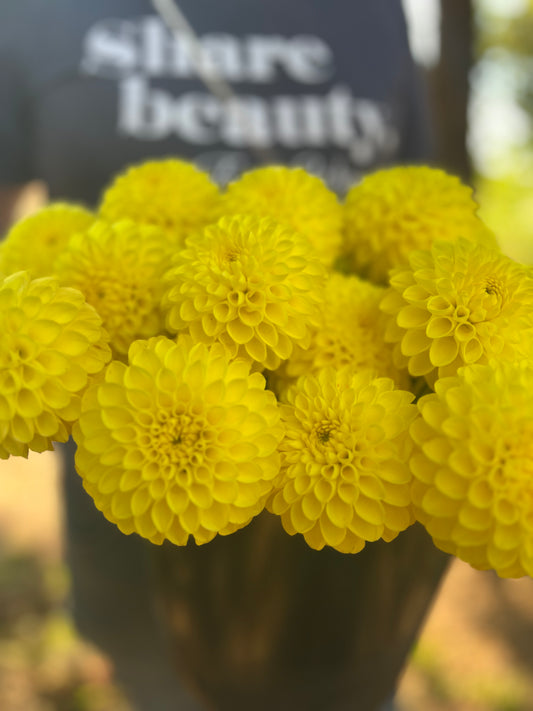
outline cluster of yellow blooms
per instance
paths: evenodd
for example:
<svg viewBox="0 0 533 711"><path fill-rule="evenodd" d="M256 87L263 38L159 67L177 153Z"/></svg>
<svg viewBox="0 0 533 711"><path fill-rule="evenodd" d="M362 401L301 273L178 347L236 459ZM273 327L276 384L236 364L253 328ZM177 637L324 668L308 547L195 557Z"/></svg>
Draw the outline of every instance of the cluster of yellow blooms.
<svg viewBox="0 0 533 711"><path fill-rule="evenodd" d="M76 467L95 505L126 534L135 532L157 544L167 540L182 546L192 537L199 545L242 528L265 509L276 515L289 535L301 534L312 548L332 547L344 553L358 553L369 541L390 541L417 520L425 527L438 547L482 569L493 568L502 576L533 575L533 273L504 255L480 218L470 189L453 176L430 167L399 167L377 171L353 186L343 201L304 169L270 166L251 170L221 191L204 172L184 161L169 159L134 165L108 185L96 212L63 203L52 204L14 226L0 247L0 458L48 449L72 435L77 445Z"/></svg>

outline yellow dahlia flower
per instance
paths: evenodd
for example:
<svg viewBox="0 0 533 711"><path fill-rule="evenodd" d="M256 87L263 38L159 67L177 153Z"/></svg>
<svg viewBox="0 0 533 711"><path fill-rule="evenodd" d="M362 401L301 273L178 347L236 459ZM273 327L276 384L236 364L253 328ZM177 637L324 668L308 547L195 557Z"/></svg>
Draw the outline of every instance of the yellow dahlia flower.
<svg viewBox="0 0 533 711"><path fill-rule="evenodd" d="M324 291L324 301L321 308L321 321L319 326L312 331L310 347L306 349L295 347L293 354L282 369L288 377L297 377L304 374L316 374L325 367L330 366L337 368L350 365L354 370L370 369L377 375L393 379L398 387L410 390L411 380L406 369L398 370L393 362L393 346L384 340L386 318L380 310L380 303L385 292L384 288L362 280L356 276L348 276L333 273L329 278Z"/></svg>
<svg viewBox="0 0 533 711"><path fill-rule="evenodd" d="M303 168L291 168L279 166L271 166L251 170L229 185L222 201L221 214L244 214L270 218L308 237L324 264L330 265L339 253L342 235L342 208L335 194L329 190L321 179L308 173Z"/></svg>
<svg viewBox="0 0 533 711"><path fill-rule="evenodd" d="M127 534L135 532L159 545L165 539L183 546L191 535L199 545L208 542L218 533L225 535L245 526L263 507L279 469L278 445L283 433L277 403L273 394L264 389L264 377L258 373L250 374L248 365L242 361L229 362L220 346L195 345L186 335L175 342L161 336L149 340L133 342L129 352L129 366L114 360L106 370L104 378L89 389L84 397L81 416L73 431L77 444L76 465L86 489L105 516Z"/></svg>
<svg viewBox="0 0 533 711"><path fill-rule="evenodd" d="M410 461L414 478L412 494L417 517L432 536L437 547L462 559L479 569L493 568L502 577L533 576L533 398L533 367L529 364L502 364L498 366L479 365L462 368L457 376L437 380L435 393L423 397L419 402L420 416L411 426L411 433L418 446Z"/></svg>
<svg viewBox="0 0 533 711"><path fill-rule="evenodd" d="M162 277L168 265L169 249L167 237L160 229L147 225L137 224L129 220L122 220L112 224L97 220L86 233L75 235L63 255L57 261L56 272L62 283L80 290L99 313L110 336L112 349L117 357L125 356L132 340L154 336L163 330L164 321L160 305L164 289Z"/></svg>
<svg viewBox="0 0 533 711"><path fill-rule="evenodd" d="M316 376L302 376L287 392L287 404L281 406L286 433L280 446L281 458L280 476L276 483L277 491L267 505L271 511L281 516L283 526L289 534L301 533L312 548L320 549L327 545L346 553L357 553L367 542L382 538L389 541L413 522L410 497L411 476L408 463L411 447L408 429L416 414L412 393L394 389L392 379L374 377L370 371L355 372L347 367L337 370L326 368Z"/></svg>
<svg viewBox="0 0 533 711"><path fill-rule="evenodd" d="M425 376L431 384L435 378L455 374L462 364L485 363L489 359L512 361L531 356L533 329L533 280L525 268L500 253L464 240L460 240L456 243L436 242L430 251L414 252L410 258L410 267L396 270L391 274L391 285L382 303L382 309L391 317L386 336L395 346L396 362L398 366L406 365L413 376Z"/></svg>
<svg viewBox="0 0 533 711"><path fill-rule="evenodd" d="M100 318L92 307L85 302L81 293L73 289L60 287L55 279L50 277L31 280L27 272L19 272L0 281L0 458L6 459L10 455L27 456L29 450L40 452L52 448L52 441L64 442L68 439L72 422L79 416L81 395L88 382L88 376L99 372L110 358L110 351Z"/></svg>
<svg viewBox="0 0 533 711"><path fill-rule="evenodd" d="M266 218L235 216L221 218L219 222L188 238L184 249L174 256L174 265L165 276L170 288L165 296L164 305L168 309L167 326L174 333L188 328L194 340L208 343L220 341L231 358L239 357L273 370L291 355L294 344L308 345L311 326L317 323L326 271L306 238Z"/></svg>
<svg viewBox="0 0 533 711"><path fill-rule="evenodd" d="M100 215L102 219L112 222L126 218L139 223L144 223L156 226L165 231L174 245L181 245L186 235L200 228L214 220L218 214L219 190L206 173L187 161L172 159L164 160L150 161L131 167L117 177L103 194L100 209Z"/></svg>
<svg viewBox="0 0 533 711"><path fill-rule="evenodd" d="M4 241L0 245L0 271L7 275L19 271L28 271L33 278L53 275L55 261L64 249L72 235L87 230L95 219L92 213L80 206L64 203L53 203L16 223L7 234Z"/></svg>
<svg viewBox="0 0 533 711"><path fill-rule="evenodd" d="M472 189L461 183L458 178L441 170L424 166L408 166L379 170L367 176L348 192L344 206L344 260L350 269L378 283L387 283L389 269L407 264L409 254L414 249L428 249L436 239L454 241L461 237L497 248L496 238L476 215L478 206L472 197Z"/></svg>

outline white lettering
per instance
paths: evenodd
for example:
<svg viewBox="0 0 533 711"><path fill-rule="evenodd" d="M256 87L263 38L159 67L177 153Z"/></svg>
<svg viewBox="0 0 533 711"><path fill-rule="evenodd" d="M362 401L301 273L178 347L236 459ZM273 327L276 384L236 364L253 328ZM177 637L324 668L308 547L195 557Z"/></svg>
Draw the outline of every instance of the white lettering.
<svg viewBox="0 0 533 711"><path fill-rule="evenodd" d="M309 84L321 83L327 81L334 72L332 51L324 41L317 36L302 36L293 37L288 43L285 55L286 69L288 76L298 82Z"/></svg>
<svg viewBox="0 0 533 711"><path fill-rule="evenodd" d="M217 126L220 120L221 108L220 102L213 96L192 92L184 95L181 100L174 102L173 121L169 129L173 126L180 137L186 141L191 143L208 145L217 142L219 138Z"/></svg>
<svg viewBox="0 0 533 711"><path fill-rule="evenodd" d="M191 42L189 38L181 34L176 34L172 43L170 52L171 54L170 62L167 71L169 76L181 78L189 78L193 76L195 72L194 67L194 50Z"/></svg>
<svg viewBox="0 0 533 711"><path fill-rule="evenodd" d="M353 120L356 130L356 134L349 147L350 154L354 162L360 165L368 165L375 161L384 145L386 141L386 128L383 115L371 101L362 100L353 100L352 105L352 112Z"/></svg>
<svg viewBox="0 0 533 711"><path fill-rule="evenodd" d="M383 107L369 100L355 99L345 87L335 87L326 95L276 96L265 98L250 95L235 97L224 103L209 93L188 92L176 97L161 89L150 87L146 78L138 74L120 81L118 124L120 133L148 140L156 140L175 134L188 143L207 146L219 143L235 148L271 148L277 145L289 149L302 149L310 147L332 147L347 151L353 163L362 166L385 159L397 145L397 135L387 119Z"/></svg>
<svg viewBox="0 0 533 711"><path fill-rule="evenodd" d="M264 83L275 82L277 75L276 65L283 61L283 53L284 38L278 35L264 36L252 36L245 39L246 72L249 79L257 83Z"/></svg>
<svg viewBox="0 0 533 711"><path fill-rule="evenodd" d="M156 140L166 137L169 132L172 103L172 99L164 91L152 89L149 91L145 80L139 76L133 76L122 81L119 87L119 100L118 129L123 134L147 140Z"/></svg>
<svg viewBox="0 0 533 711"><path fill-rule="evenodd" d="M327 96L326 108L328 121L330 125L330 132L335 146L346 147L350 143L354 136L354 130L351 117L352 104L354 100L350 90L343 86L336 86Z"/></svg>
<svg viewBox="0 0 533 711"><path fill-rule="evenodd" d="M283 96L281 97L275 97L272 107L273 118L277 137L280 144L285 147L293 148L301 146L302 137L297 114L297 97Z"/></svg>
<svg viewBox="0 0 533 711"><path fill-rule="evenodd" d="M145 74L155 76L160 76L165 74L170 58L170 49L172 44L170 35L159 19L155 17L149 17L144 19L141 25L141 43L139 50L140 65L143 69Z"/></svg>
<svg viewBox="0 0 533 711"><path fill-rule="evenodd" d="M138 59L136 40L136 32L134 24L130 22L110 19L98 23L89 30L84 41L84 55L81 65L82 71L88 74L116 78L135 70Z"/></svg>
<svg viewBox="0 0 533 711"><path fill-rule="evenodd" d="M237 147L251 146L258 148L270 147L273 143L274 139L268 113L268 105L266 100L254 96L228 100L224 106L224 114L220 138L230 146Z"/></svg>
<svg viewBox="0 0 533 711"><path fill-rule="evenodd" d="M241 50L238 39L230 35L222 34L213 34L205 36L202 43L202 48L207 66L206 68L229 81L239 82L243 80L243 76L245 72L241 54Z"/></svg>
<svg viewBox="0 0 533 711"><path fill-rule="evenodd" d="M301 96L301 106L303 131L307 145L312 146L325 146L328 142L328 128L326 118L326 108L323 97L317 96Z"/></svg>
<svg viewBox="0 0 533 711"><path fill-rule="evenodd" d="M171 33L158 16L145 16L132 21L112 19L97 23L89 29L84 42L84 54L80 68L86 73L109 77L124 77L136 71L154 77L196 78L204 72L215 74L229 82L273 83L282 76L302 84L321 84L334 75L333 52L320 37L303 35L284 37L280 35L249 35L238 37L225 33L208 33L198 38L198 43L194 43L183 33Z"/></svg>

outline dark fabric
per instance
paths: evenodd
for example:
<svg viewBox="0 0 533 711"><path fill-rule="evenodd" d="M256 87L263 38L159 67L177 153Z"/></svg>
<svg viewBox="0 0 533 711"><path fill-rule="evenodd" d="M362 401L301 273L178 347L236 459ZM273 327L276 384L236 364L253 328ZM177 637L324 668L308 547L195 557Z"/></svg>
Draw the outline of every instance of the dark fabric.
<svg viewBox="0 0 533 711"><path fill-rule="evenodd" d="M392 162L421 160L427 157L427 140L419 89L408 47L400 0L270 0L264 3L245 0L183 0L179 5L195 30L210 65L231 87L236 97L224 105L199 80L182 36L173 37L147 0L91 0L90 4L66 0L17 0L0 8L0 74L2 78L0 113L0 181L40 178L46 182L53 198L65 198L94 203L111 176L128 164L153 156L172 154L190 158L209 168L221 183L253 164L261 161L303 165L320 174L339 192L369 169ZM22 110L31 121L18 121Z"/></svg>

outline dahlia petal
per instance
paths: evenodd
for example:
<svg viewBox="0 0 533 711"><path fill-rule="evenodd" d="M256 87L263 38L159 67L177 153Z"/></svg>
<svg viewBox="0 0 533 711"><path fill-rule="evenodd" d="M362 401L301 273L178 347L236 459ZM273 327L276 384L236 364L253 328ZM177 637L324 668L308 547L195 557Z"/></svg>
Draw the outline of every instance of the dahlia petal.
<svg viewBox="0 0 533 711"><path fill-rule="evenodd" d="M337 546L342 542L346 535L346 529L335 525L328 516L324 513L319 520L320 527L325 543L333 547Z"/></svg>
<svg viewBox="0 0 533 711"><path fill-rule="evenodd" d="M359 496L356 510L359 517L372 524L380 526L384 524L384 511L383 504L379 501L363 496Z"/></svg>
<svg viewBox="0 0 533 711"><path fill-rule="evenodd" d="M429 352L425 351L409 358L408 364L409 372L414 376L423 376L429 374L435 368L430 358Z"/></svg>
<svg viewBox="0 0 533 711"><path fill-rule="evenodd" d="M260 338L264 341L266 345L272 348L276 348L279 338L278 331L269 322L263 321L256 326L256 331Z"/></svg>
<svg viewBox="0 0 533 711"><path fill-rule="evenodd" d="M38 414L36 418L36 428L40 434L46 438L53 438L57 433L59 428L57 419L50 411L43 411ZM1 432L0 433L0 442L3 438Z"/></svg>
<svg viewBox="0 0 533 711"><path fill-rule="evenodd" d="M213 496L209 488L209 487L198 484L192 484L188 491L191 502L202 509L206 509L213 505Z"/></svg>
<svg viewBox="0 0 533 711"><path fill-rule="evenodd" d="M111 509L113 516L119 519L129 519L131 516L131 496L128 492L124 492L120 490L116 490L111 499Z"/></svg>
<svg viewBox="0 0 533 711"><path fill-rule="evenodd" d="M494 503L494 515L500 524L507 526L515 524L519 518L519 510L513 501L503 497L497 497Z"/></svg>
<svg viewBox="0 0 533 711"><path fill-rule="evenodd" d="M490 506L493 500L494 493L489 483L485 479L479 478L474 481L471 484L468 491L468 498L476 508L485 508Z"/></svg>
<svg viewBox="0 0 533 711"><path fill-rule="evenodd" d="M483 347L478 338L472 337L461 347L461 351L464 362L468 364L477 362L483 355L484 351Z"/></svg>
<svg viewBox="0 0 533 711"><path fill-rule="evenodd" d="M444 494L452 499L456 499L460 501L464 500L467 496L469 485L468 479L447 469L440 469L436 474L434 482L435 486Z"/></svg>
<svg viewBox="0 0 533 711"><path fill-rule="evenodd" d="M457 342L453 336L435 338L431 344L429 356L432 364L437 367L445 366L453 362L457 356L459 349Z"/></svg>
<svg viewBox="0 0 533 711"><path fill-rule="evenodd" d="M137 489L142 481L142 476L141 472L137 469L128 469L124 471L120 479L119 485L120 491L129 491L133 489Z"/></svg>
<svg viewBox="0 0 533 711"><path fill-rule="evenodd" d="M454 323L452 319L448 317L436 316L432 316L428 324L426 330L426 336L430 339L439 339L449 337L454 331Z"/></svg>
<svg viewBox="0 0 533 711"><path fill-rule="evenodd" d="M35 392L27 389L21 389L17 395L16 407L20 415L24 418L35 418L39 416L43 409L42 403L40 401Z"/></svg>
<svg viewBox="0 0 533 711"><path fill-rule="evenodd" d="M137 519L145 514L151 506L151 501L149 494L148 486L142 485L133 492L130 505L131 509L131 513L135 519Z"/></svg>
<svg viewBox="0 0 533 711"><path fill-rule="evenodd" d="M197 311L192 300L190 299L185 299L181 304L179 310L179 315L180 319L186 322L193 321L197 318ZM178 292L177 288L169 290L171 291L167 293L167 297L170 298L174 296ZM177 322L176 319L172 318L172 312L169 313L169 318L172 323ZM223 307L223 304L218 304L217 307ZM218 316L216 320L224 320L222 319L218 319Z"/></svg>
<svg viewBox="0 0 533 711"><path fill-rule="evenodd" d="M244 442L239 442L234 445L230 449L232 457L236 462L243 462L249 459L252 459L258 455L258 448L254 443L250 442L242 441Z"/></svg>
<svg viewBox="0 0 533 711"><path fill-rule="evenodd" d="M114 494L117 490L121 474L120 470L113 468L107 468L95 481L99 495L111 495L111 499L110 504L112 509L114 505L112 499Z"/></svg>
<svg viewBox="0 0 533 711"><path fill-rule="evenodd" d="M185 531L187 531L191 534L195 533L199 526L199 520L200 514L198 509L193 505L189 504L189 506L182 512L180 517L180 521Z"/></svg>
<svg viewBox="0 0 533 711"><path fill-rule="evenodd" d="M451 450L448 440L443 437L442 437L429 440L422 445L422 450L427 457L433 462L440 464L446 462Z"/></svg>
<svg viewBox="0 0 533 711"><path fill-rule="evenodd" d="M7 398L4 394L0 393L0 420L9 420L12 416L15 410L14 404L11 398Z"/></svg>
<svg viewBox="0 0 533 711"><path fill-rule="evenodd" d="M372 499L382 500L385 496L385 488L379 478L373 475L362 475L359 479L359 486L361 494Z"/></svg>
<svg viewBox="0 0 533 711"><path fill-rule="evenodd" d="M166 500L163 498L154 503L151 509L151 513L152 519L157 530L165 534L172 526L174 518L174 514L168 505Z"/></svg>
<svg viewBox="0 0 533 711"><path fill-rule="evenodd" d="M167 493L166 500L171 510L179 517L186 509L190 502L189 495L185 489L180 486L171 486Z"/></svg>
<svg viewBox="0 0 533 711"><path fill-rule="evenodd" d="M154 543L162 543L162 537L158 533L152 518L151 513L148 509L139 515L135 515L134 521L136 530L140 535Z"/></svg>
<svg viewBox="0 0 533 711"><path fill-rule="evenodd" d="M120 429L133 425L133 417L131 412L125 407L116 407L108 406L102 408L101 415L102 422L106 428L111 430Z"/></svg>
<svg viewBox="0 0 533 711"><path fill-rule="evenodd" d="M254 329L243 323L237 318L227 324L227 330L230 337L238 344L246 344L254 337Z"/></svg>
<svg viewBox="0 0 533 711"><path fill-rule="evenodd" d="M495 527L493 538L493 542L496 547L503 550L519 550L523 536L523 531L519 525L505 525L502 522Z"/></svg>
<svg viewBox="0 0 533 711"><path fill-rule="evenodd" d="M431 516L444 517L456 515L460 506L457 502L449 498L444 494L436 489L432 488L426 491L421 505L425 512Z"/></svg>
<svg viewBox="0 0 533 711"><path fill-rule="evenodd" d="M326 508L327 515L330 521L336 526L342 529L346 529L349 525L354 515L354 511L353 507L343 501L338 497L334 497L327 503Z"/></svg>
<svg viewBox="0 0 533 711"><path fill-rule="evenodd" d="M298 533L305 533L313 527L315 523L314 519L309 519L306 515L302 507L302 500L297 500L290 510L289 513L292 526Z"/></svg>
<svg viewBox="0 0 533 711"><path fill-rule="evenodd" d="M11 420L11 430L13 437L21 443L27 444L32 440L34 433L33 423L31 421L27 421L17 413Z"/></svg>
<svg viewBox="0 0 533 711"><path fill-rule="evenodd" d="M305 532L304 535L305 540L310 547L316 550L322 550L326 544L319 521L317 521L315 525L310 530ZM286 527L284 522L284 527L287 532L291 535L291 531ZM293 531L294 534L297 531Z"/></svg>
<svg viewBox="0 0 533 711"><path fill-rule="evenodd" d="M245 344L246 351L252 360L262 363L266 360L267 355L267 351L265 343L264 343L256 337L253 337L250 341Z"/></svg>
<svg viewBox="0 0 533 711"><path fill-rule="evenodd" d="M58 351L65 352L54 343L61 332L61 324L51 320L40 319L30 323L27 328L27 332L30 339L37 343L40 343L47 346L54 344L54 348Z"/></svg>
<svg viewBox="0 0 533 711"><path fill-rule="evenodd" d="M396 533L403 531L414 523L414 515L412 510L407 504L401 504L392 506L387 503L384 504L386 514L387 528L391 530L388 538L382 537L386 540L393 540Z"/></svg>
<svg viewBox="0 0 533 711"><path fill-rule="evenodd" d="M182 546L186 545L189 535L186 531L185 532L179 523L179 519L175 517L172 524L171 528L166 531L166 535L169 541L175 545Z"/></svg>
<svg viewBox="0 0 533 711"><path fill-rule="evenodd" d="M100 463L106 467L119 465L123 460L124 456L124 452L123 448L114 446L110 443L104 452L103 451L100 457Z"/></svg>
<svg viewBox="0 0 533 711"><path fill-rule="evenodd" d="M489 544L486 549L487 555L487 560L491 568L499 570L513 566L516 562L518 555L518 551L515 549L503 549L499 548L494 545Z"/></svg>
<svg viewBox="0 0 533 711"><path fill-rule="evenodd" d="M429 317L426 310L417 306L409 305L400 309L397 318L397 324L402 328L418 328L425 325L427 322Z"/></svg>
<svg viewBox="0 0 533 711"><path fill-rule="evenodd" d="M318 519L322 513L324 508L324 504L315 497L313 493L310 493L302 497L302 508L303 512L308 519L314 521Z"/></svg>

